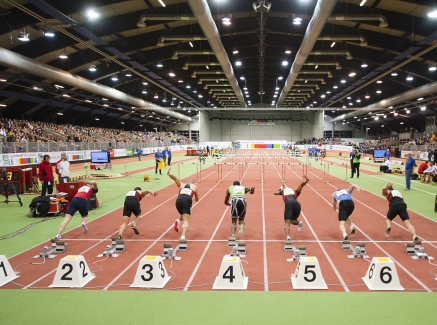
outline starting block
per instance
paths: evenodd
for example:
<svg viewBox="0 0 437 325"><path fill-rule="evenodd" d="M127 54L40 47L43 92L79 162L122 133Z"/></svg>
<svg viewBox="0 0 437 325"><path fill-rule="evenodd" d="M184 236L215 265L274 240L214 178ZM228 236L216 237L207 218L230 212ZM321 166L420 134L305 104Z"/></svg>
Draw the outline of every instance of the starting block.
<svg viewBox="0 0 437 325"><path fill-rule="evenodd" d="M365 247L365 243L357 243L357 245L354 249L351 245L352 255L348 255L348 258L369 258L369 257L366 253Z"/></svg>
<svg viewBox="0 0 437 325"><path fill-rule="evenodd" d="M293 245L292 241L290 240L286 240L284 244L284 251L289 252L294 252L295 248Z"/></svg>
<svg viewBox="0 0 437 325"><path fill-rule="evenodd" d="M95 275L90 271L84 258L82 255L70 255L61 259L59 263L53 282L49 287L82 287L95 278Z"/></svg>
<svg viewBox="0 0 437 325"><path fill-rule="evenodd" d="M328 288L323 278L320 267L317 257L313 257L303 256L299 260L295 273L291 275L291 280L293 289L328 289Z"/></svg>
<svg viewBox="0 0 437 325"><path fill-rule="evenodd" d="M421 241L416 241L412 243L407 243L406 246L405 252L413 258L411 259L421 259L419 258L433 259L433 258L428 256L425 251L425 248L421 246Z"/></svg>
<svg viewBox="0 0 437 325"><path fill-rule="evenodd" d="M300 259L301 258L307 256L306 247L307 246L298 246L296 249L293 245L294 249L292 252L293 252L293 256L291 258L287 259L287 262L299 261Z"/></svg>
<svg viewBox="0 0 437 325"><path fill-rule="evenodd" d="M405 289L401 286L394 262L388 257L374 257L367 271L366 275L362 278L369 290L403 290Z"/></svg>
<svg viewBox="0 0 437 325"><path fill-rule="evenodd" d="M353 246L352 248L351 244L349 240L343 240L342 243L342 250L353 250Z"/></svg>
<svg viewBox="0 0 437 325"><path fill-rule="evenodd" d="M145 256L140 260L134 280L130 287L149 288L163 288L171 278L167 273L165 266L162 260L161 256Z"/></svg>
<svg viewBox="0 0 437 325"><path fill-rule="evenodd" d="M0 287L10 282L19 277L14 271L5 255L0 255Z"/></svg>
<svg viewBox="0 0 437 325"><path fill-rule="evenodd" d="M213 285L213 289L219 289L242 290L246 290L248 283L248 279L245 275L241 261L239 256L225 255L222 261L218 276L216 278Z"/></svg>
<svg viewBox="0 0 437 325"><path fill-rule="evenodd" d="M227 247L229 248L233 248L236 244L236 238L234 237L228 237Z"/></svg>
<svg viewBox="0 0 437 325"><path fill-rule="evenodd" d="M177 260L181 260L181 257L176 256L176 254L178 250L178 245L174 251L172 245L173 244L164 244L164 248L163 253L161 256L162 258L167 259Z"/></svg>
<svg viewBox="0 0 437 325"><path fill-rule="evenodd" d="M186 251L188 248L187 240L185 239L180 239L179 242L178 246L178 250L182 251Z"/></svg>
<svg viewBox="0 0 437 325"><path fill-rule="evenodd" d="M101 254L97 255L97 257L110 256L114 257L118 257L120 253L124 252L125 250L125 245L123 240L118 238L111 238L111 245L107 245L106 248L105 252L104 252Z"/></svg>
<svg viewBox="0 0 437 325"><path fill-rule="evenodd" d="M53 254L58 254L63 253L66 251L67 247L67 243L53 239L51 239L51 243L52 243L50 247L46 246L43 247L42 252L38 255L37 255L32 258L41 258L39 257L48 258L53 258L57 256Z"/></svg>
<svg viewBox="0 0 437 325"><path fill-rule="evenodd" d="M245 257L246 251L246 242L236 242L234 246L232 248L232 252L231 250L230 256L236 256Z"/></svg>

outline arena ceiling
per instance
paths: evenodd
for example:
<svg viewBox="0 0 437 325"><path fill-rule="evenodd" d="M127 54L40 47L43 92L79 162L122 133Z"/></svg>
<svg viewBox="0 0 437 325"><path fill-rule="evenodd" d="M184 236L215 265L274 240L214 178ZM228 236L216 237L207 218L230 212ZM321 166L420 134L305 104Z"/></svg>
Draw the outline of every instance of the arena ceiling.
<svg viewBox="0 0 437 325"><path fill-rule="evenodd" d="M1 0L0 6L0 108L3 117L20 118L126 129L143 129L161 125L165 127L184 122L197 115L199 110L244 110L253 118L261 118L270 110L322 110L337 121L359 128L363 125L379 132L381 127L398 132L404 128L424 129L426 116L436 115L437 37L437 4L431 0L207 0Z"/></svg>

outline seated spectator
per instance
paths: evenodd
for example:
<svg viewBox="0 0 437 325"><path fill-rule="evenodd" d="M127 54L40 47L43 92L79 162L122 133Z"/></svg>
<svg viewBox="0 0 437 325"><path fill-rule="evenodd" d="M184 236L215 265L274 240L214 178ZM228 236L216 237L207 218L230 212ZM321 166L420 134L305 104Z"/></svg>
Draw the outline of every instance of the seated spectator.
<svg viewBox="0 0 437 325"><path fill-rule="evenodd" d="M380 167L380 172L387 173L391 173L390 166L390 160L388 159L386 159L382 165Z"/></svg>
<svg viewBox="0 0 437 325"><path fill-rule="evenodd" d="M426 169L423 174L425 176L421 182L425 183L429 183L429 182L432 176L433 180L433 185L435 185L437 176L437 162Z"/></svg>
<svg viewBox="0 0 437 325"><path fill-rule="evenodd" d="M418 174L421 175L423 174L426 169L430 166L430 162L428 161L424 161L426 162L423 162L419 165L418 170Z"/></svg>

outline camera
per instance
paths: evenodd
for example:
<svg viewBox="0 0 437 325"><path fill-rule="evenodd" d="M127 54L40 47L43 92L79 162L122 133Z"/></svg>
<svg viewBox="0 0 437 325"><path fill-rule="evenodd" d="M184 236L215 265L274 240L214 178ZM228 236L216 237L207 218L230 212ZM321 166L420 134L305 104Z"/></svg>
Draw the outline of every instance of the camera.
<svg viewBox="0 0 437 325"><path fill-rule="evenodd" d="M0 175L0 179L3 180L7 180L8 178L7 176L7 172L6 168L2 167L1 170Z"/></svg>

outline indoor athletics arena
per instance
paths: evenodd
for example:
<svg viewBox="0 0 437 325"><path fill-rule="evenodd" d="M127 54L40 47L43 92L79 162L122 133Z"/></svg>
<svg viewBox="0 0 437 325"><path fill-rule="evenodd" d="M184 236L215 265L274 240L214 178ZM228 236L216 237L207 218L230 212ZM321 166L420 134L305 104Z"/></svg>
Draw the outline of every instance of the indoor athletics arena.
<svg viewBox="0 0 437 325"><path fill-rule="evenodd" d="M437 3L431 0L62 0L0 0L0 323L5 324L77 324L81 322L135 324L223 324L232 320L247 324L287 324L293 321L309 324L391 324L408 323L435 324L434 304L437 287L437 80Z"/></svg>

